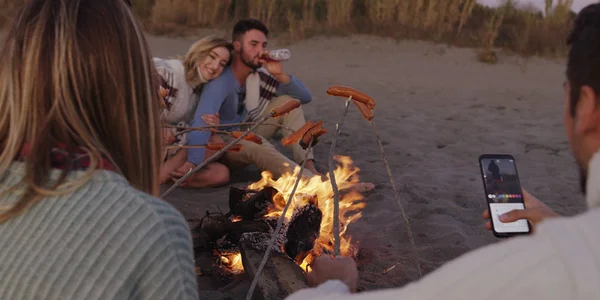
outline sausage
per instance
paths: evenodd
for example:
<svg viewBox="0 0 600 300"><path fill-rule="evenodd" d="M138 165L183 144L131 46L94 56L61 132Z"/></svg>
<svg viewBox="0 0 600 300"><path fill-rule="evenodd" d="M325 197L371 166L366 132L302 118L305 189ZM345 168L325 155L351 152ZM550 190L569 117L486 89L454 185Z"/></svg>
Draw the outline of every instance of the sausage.
<svg viewBox="0 0 600 300"><path fill-rule="evenodd" d="M284 115L295 109L300 107L301 104L299 100L295 99L291 100L290 100L283 104L278 107L274 108L271 112L271 116L276 118Z"/></svg>
<svg viewBox="0 0 600 300"><path fill-rule="evenodd" d="M248 141L253 142L257 144L262 144L262 139L258 136L252 132L251 131L248 135L244 136L244 138L243 139ZM233 131L232 133L231 131L231 136L235 138L238 138L244 134L245 134L245 132L237 131Z"/></svg>
<svg viewBox="0 0 600 300"><path fill-rule="evenodd" d="M318 141L318 137L328 132L328 130L324 128L322 128L323 122L324 121L320 121L308 130L305 133L300 141L300 145L305 149L307 149L312 137L312 144L309 146L314 146Z"/></svg>
<svg viewBox="0 0 600 300"><path fill-rule="evenodd" d="M313 125L314 127L314 122L313 122L309 120L299 129L297 131L282 139L281 142L283 146L286 146L297 143L303 136L305 132L311 128Z"/></svg>
<svg viewBox="0 0 600 300"><path fill-rule="evenodd" d="M357 107L365 119L370 122L374 117L372 110L368 109L368 107L364 104L355 100L353 100L353 102Z"/></svg>
<svg viewBox="0 0 600 300"><path fill-rule="evenodd" d="M229 144L223 143L209 143L206 145L206 149L210 150L217 151L221 150L227 146ZM232 147L227 150L227 151L234 152L240 152L243 148L244 147L240 144L234 144Z"/></svg>
<svg viewBox="0 0 600 300"><path fill-rule="evenodd" d="M352 88L344 86L335 85L328 87L327 94L334 96L344 97L347 98L352 96L352 99L362 103L366 105L369 109L373 110L375 107L375 100L371 97L364 93Z"/></svg>

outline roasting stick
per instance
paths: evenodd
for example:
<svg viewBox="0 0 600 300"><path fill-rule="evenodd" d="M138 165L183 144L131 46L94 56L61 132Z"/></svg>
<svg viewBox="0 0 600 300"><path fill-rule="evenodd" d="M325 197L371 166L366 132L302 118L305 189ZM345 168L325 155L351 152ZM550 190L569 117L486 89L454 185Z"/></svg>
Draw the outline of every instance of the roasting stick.
<svg viewBox="0 0 600 300"><path fill-rule="evenodd" d="M398 193L398 189L395 183L384 149L380 134L379 133L374 121L373 122L374 116L372 111L375 106L375 102L373 98L359 91L348 87L338 86L331 86L327 91L328 94L336 96L347 97L355 96L354 104L355 104L363 116L372 127L375 134L381 156L386 169L387 175L393 191L393 195L397 203L404 221L407 232L412 249L416 264L420 277L422 277L422 271L416 250L416 245L408 217L405 212Z"/></svg>
<svg viewBox="0 0 600 300"><path fill-rule="evenodd" d="M216 125L211 125L199 127L190 127L180 126L168 125L164 125L163 128L167 128L182 129L182 131L175 133L175 137L176 136L193 131L209 131L213 132L217 131L219 133L227 133L222 131L216 130L216 128L228 127L239 126L248 126L253 125L257 122L243 122L241 123L222 124ZM273 126L288 130L292 132L295 131L288 127L281 124L270 123L266 123L261 125L269 126Z"/></svg>
<svg viewBox="0 0 600 300"><path fill-rule="evenodd" d="M222 143L209 143L205 145L168 145L164 147L167 149L171 149L175 148L180 149L192 149L205 148L211 150L220 150L226 146L226 144ZM236 144L227 151L234 152L239 152L243 149L243 145L239 144Z"/></svg>
<svg viewBox="0 0 600 300"><path fill-rule="evenodd" d="M310 139L303 162L301 164L299 172L296 180L287 202L283 210L281 215L278 220L276 228L273 233L265 253L258 267L245 299L249 300L251 299L261 274L265 266L272 248L275 242L283 224L284 219L288 209L293 200L294 195L298 185L301 179L305 164L311 149L315 136L311 135Z"/></svg>
<svg viewBox="0 0 600 300"><path fill-rule="evenodd" d="M416 264L420 277L423 276L419 260L416 251L416 244L414 240L413 233L410 225L409 220L401 203L400 198L397 187L387 160L383 145L381 138L374 121L372 120L368 122L371 124L377 140L381 156L385 166L390 183L391 184L394 197L399 207L404 220L405 225L407 229L407 233L410 241L415 259Z"/></svg>
<svg viewBox="0 0 600 300"><path fill-rule="evenodd" d="M172 191L191 176L193 174L204 167L209 163L213 161L241 140L248 135L259 126L271 117L276 118L282 116L299 107L300 107L300 101L294 99L287 102L273 109L268 116L266 116L260 119L247 131L243 134L226 145L225 147L218 151L203 162L194 168L190 169L191 170L179 179L166 191L161 195L163 199Z"/></svg>
<svg viewBox="0 0 600 300"><path fill-rule="evenodd" d="M336 124L336 128L330 149L329 158L329 170L330 180L333 192L334 201L333 224L334 246L334 256L340 256L340 245L339 212L339 192L334 173L334 157L335 149L337 138L341 130L345 120L350 102L352 100L352 96L349 96L345 104L343 113L340 122Z"/></svg>

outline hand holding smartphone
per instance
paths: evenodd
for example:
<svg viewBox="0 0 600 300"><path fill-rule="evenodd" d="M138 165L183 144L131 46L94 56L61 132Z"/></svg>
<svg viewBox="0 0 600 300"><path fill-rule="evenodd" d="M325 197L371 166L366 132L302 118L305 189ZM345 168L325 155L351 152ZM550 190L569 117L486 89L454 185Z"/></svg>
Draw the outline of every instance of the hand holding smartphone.
<svg viewBox="0 0 600 300"><path fill-rule="evenodd" d="M512 210L525 209L524 198L518 174L514 157L506 154L484 154L479 157L479 164L484 187L485 195L491 220L492 230L496 237L508 237L516 235L530 234L531 230L530 225L527 220L523 219L512 222L504 223L499 220L499 216Z"/></svg>

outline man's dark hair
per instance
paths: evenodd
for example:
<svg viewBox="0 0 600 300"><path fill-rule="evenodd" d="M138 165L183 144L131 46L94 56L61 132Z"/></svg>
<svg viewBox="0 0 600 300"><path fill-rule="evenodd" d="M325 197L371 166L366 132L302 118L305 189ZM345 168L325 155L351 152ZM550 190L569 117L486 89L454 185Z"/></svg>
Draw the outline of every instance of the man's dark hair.
<svg viewBox="0 0 600 300"><path fill-rule="evenodd" d="M249 31L254 29L260 31L266 35L264 36L268 36L269 31L265 25L260 21L256 19L250 19L242 19L236 23L233 29L232 37L232 41L239 41L244 34Z"/></svg>
<svg viewBox="0 0 600 300"><path fill-rule="evenodd" d="M566 73L570 88L570 108L571 116L575 114L576 107L580 96L580 90L582 86L586 85L591 87L595 93L600 94L600 3L596 3L587 6L580 11L575 20L571 31L567 39L567 45L571 46L568 54L567 69Z"/></svg>

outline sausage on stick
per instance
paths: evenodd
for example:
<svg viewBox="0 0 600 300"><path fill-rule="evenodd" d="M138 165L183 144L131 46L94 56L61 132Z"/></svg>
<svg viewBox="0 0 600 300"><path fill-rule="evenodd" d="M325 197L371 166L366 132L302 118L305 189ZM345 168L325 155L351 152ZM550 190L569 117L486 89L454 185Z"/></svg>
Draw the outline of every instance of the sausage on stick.
<svg viewBox="0 0 600 300"><path fill-rule="evenodd" d="M196 172L207 165L209 163L221 156L224 152L228 150L250 133L265 122L270 118L277 118L284 115L297 108L300 107L300 101L295 99L286 102L278 107L274 108L268 115L261 118L257 121L252 126L249 130L245 132L240 136L229 143L227 145L205 160L200 164L192 169L182 177L179 179L161 195L163 199L173 190Z"/></svg>
<svg viewBox="0 0 600 300"><path fill-rule="evenodd" d="M334 96L342 97L347 98L352 97L352 99L362 103L366 105L369 109L373 110L375 107L375 101L373 98L366 94L353 88L344 86L336 85L328 87L327 94Z"/></svg>

